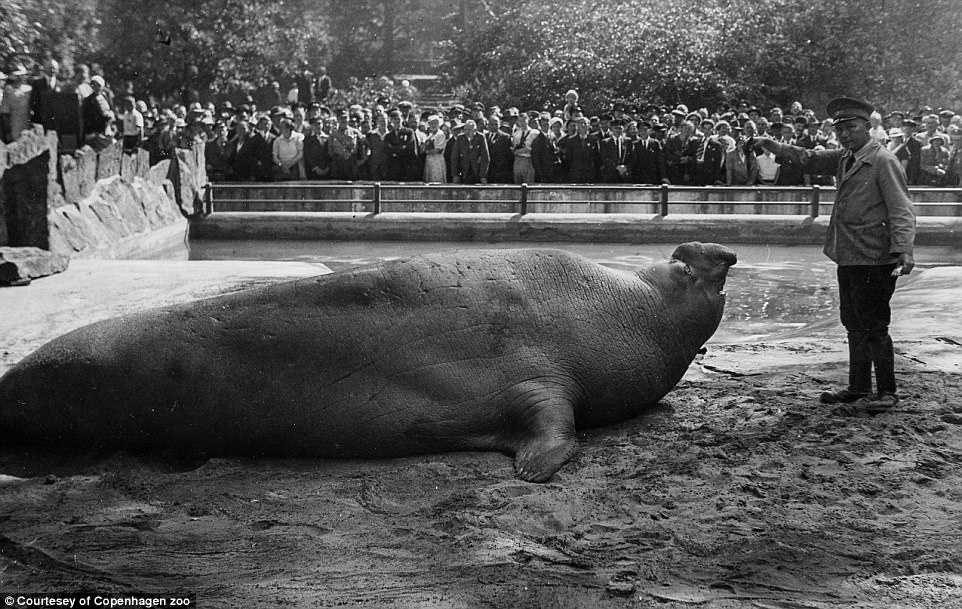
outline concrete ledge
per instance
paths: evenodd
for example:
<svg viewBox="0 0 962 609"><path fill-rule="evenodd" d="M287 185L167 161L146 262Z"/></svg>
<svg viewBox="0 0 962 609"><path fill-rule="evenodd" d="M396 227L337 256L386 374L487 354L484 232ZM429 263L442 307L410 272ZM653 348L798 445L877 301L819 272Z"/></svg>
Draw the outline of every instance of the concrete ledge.
<svg viewBox="0 0 962 609"><path fill-rule="evenodd" d="M814 219L808 216L737 214L716 215L702 214L660 216L649 214L526 214L440 213L385 213L377 215L346 212L218 212L192 222L191 236L202 239L253 239L444 241L544 241L641 243L675 243L688 240L704 240L745 243L816 244L823 242L829 218L825 216ZM962 245L962 217L918 217L918 245Z"/></svg>

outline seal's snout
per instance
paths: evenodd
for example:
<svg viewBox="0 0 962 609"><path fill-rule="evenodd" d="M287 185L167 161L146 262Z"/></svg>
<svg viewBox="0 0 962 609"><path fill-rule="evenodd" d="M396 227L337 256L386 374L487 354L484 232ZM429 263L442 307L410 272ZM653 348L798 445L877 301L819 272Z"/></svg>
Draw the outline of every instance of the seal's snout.
<svg viewBox="0 0 962 609"><path fill-rule="evenodd" d="M685 262L693 266L708 268L722 266L724 271L737 263L737 256L732 250L720 244L712 243L689 242L678 246L672 255L672 258Z"/></svg>

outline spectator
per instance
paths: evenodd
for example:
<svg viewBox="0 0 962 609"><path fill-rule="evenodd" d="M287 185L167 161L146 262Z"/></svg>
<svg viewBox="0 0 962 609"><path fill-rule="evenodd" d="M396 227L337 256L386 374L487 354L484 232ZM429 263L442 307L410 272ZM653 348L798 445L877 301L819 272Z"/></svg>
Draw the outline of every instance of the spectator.
<svg viewBox="0 0 962 609"><path fill-rule="evenodd" d="M363 136L358 130L350 126L350 116L347 110L342 110L337 117L337 127L329 136L329 150L332 161L331 179L353 181L359 179L360 172L359 161L367 155Z"/></svg>
<svg viewBox="0 0 962 609"><path fill-rule="evenodd" d="M136 109L136 103L133 97L124 97L121 103L123 113L121 117L123 149L125 153L132 153L142 146L144 136L145 126L143 114Z"/></svg>
<svg viewBox="0 0 962 609"><path fill-rule="evenodd" d="M100 75L94 75L90 80L90 85L93 92L83 100L83 113L85 137L86 143L96 149L102 146L102 139L107 136L107 129L114 117L111 107L103 93L104 81Z"/></svg>
<svg viewBox="0 0 962 609"><path fill-rule="evenodd" d="M535 182L535 171L532 159L532 146L539 133L536 125L530 125L528 120L537 121L541 113L533 112L519 114L517 123L514 127L511 135L513 158L513 183L518 184Z"/></svg>
<svg viewBox="0 0 962 609"><path fill-rule="evenodd" d="M610 124L610 135L600 141L599 147L600 169L600 180L605 183L612 183L631 182L631 177L629 171L629 145L624 136L624 123L622 119L613 119Z"/></svg>
<svg viewBox="0 0 962 609"><path fill-rule="evenodd" d="M916 186L922 184L921 158L922 142L915 136L915 131L917 127L917 122L913 119L906 119L902 121L902 129L905 136L905 143L907 152L909 156L906 168L906 178L909 186Z"/></svg>
<svg viewBox="0 0 962 609"><path fill-rule="evenodd" d="M218 120L213 127L212 136L205 145L205 163L208 179L213 182L223 181L227 180L230 173L230 148L227 135L227 125Z"/></svg>
<svg viewBox="0 0 962 609"><path fill-rule="evenodd" d="M388 180L388 157L385 138L389 132L387 114L383 111L378 113L374 119L374 128L366 134L368 152L368 157L362 169L364 178L376 181Z"/></svg>
<svg viewBox="0 0 962 609"><path fill-rule="evenodd" d="M532 160L535 170L535 178L537 182L546 183L552 183L560 181L561 175L561 160L558 142L562 134L561 126L563 122L561 118L551 116L544 112L539 119L540 132L532 145Z"/></svg>
<svg viewBox="0 0 962 609"><path fill-rule="evenodd" d="M938 187L945 185L949 162L949 152L944 146L946 137L939 131L928 136L928 143L923 146L921 150L920 166L923 177L923 184L927 186Z"/></svg>
<svg viewBox="0 0 962 609"><path fill-rule="evenodd" d="M514 157L511 137L503 130L501 119L497 114L493 113L488 118L486 130L484 136L486 140L489 159L488 182L494 184L508 184L513 183L513 169Z"/></svg>
<svg viewBox="0 0 962 609"><path fill-rule="evenodd" d="M455 150L453 154L453 182L458 183L469 184L486 183L489 166L489 157L487 139L476 131L476 121L468 119L464 124L463 132L456 139Z"/></svg>
<svg viewBox="0 0 962 609"><path fill-rule="evenodd" d="M417 162L417 138L413 131L405 126L402 122L403 118L400 110L394 109L388 113L389 131L384 137L387 160L386 164L388 179L394 181L406 181L411 174L416 170Z"/></svg>
<svg viewBox="0 0 962 609"><path fill-rule="evenodd" d="M274 177L273 166L273 142L275 138L270 129L271 121L267 115L260 115L256 123L255 132L251 139L251 176L257 181L273 181Z"/></svg>
<svg viewBox="0 0 962 609"><path fill-rule="evenodd" d="M53 94L60 93L63 88L63 83L59 80L60 64L55 59L47 57L44 62L42 70L38 76L30 82L31 90L30 106L33 123L42 124L46 129L59 131L59 125L56 117L51 108L51 98Z"/></svg>
<svg viewBox="0 0 962 609"><path fill-rule="evenodd" d="M882 116L877 110L870 115L870 129L869 134L873 139L883 146L887 145L888 135L886 130L882 124Z"/></svg>
<svg viewBox="0 0 962 609"><path fill-rule="evenodd" d="M331 168L331 159L329 149L329 136L323 129L323 119L318 113L310 118L310 129L304 140L304 165L307 179L316 180L326 179L330 176Z"/></svg>
<svg viewBox="0 0 962 609"><path fill-rule="evenodd" d="M303 159L304 155L303 147L304 143L304 134L294 131L292 119L285 118L280 121L280 134L272 143L272 158L274 165L275 178L281 180L297 180L306 178Z"/></svg>
<svg viewBox="0 0 962 609"><path fill-rule="evenodd" d="M229 139L227 152L230 178L243 181L252 179L255 164L253 154L254 149L250 123L244 118L246 114L239 112L238 118L235 122L233 134Z"/></svg>
<svg viewBox="0 0 962 609"><path fill-rule="evenodd" d="M576 130L575 135L565 139L561 151L564 162L567 181L573 183L593 183L597 178L597 170L598 148L589 137L589 128L590 124L587 118L583 117L574 121Z"/></svg>
<svg viewBox="0 0 962 609"><path fill-rule="evenodd" d="M445 160L443 155L448 138L442 126L442 118L438 115L432 115L428 120L428 127L427 138L424 144L426 157L423 181L429 183L447 183Z"/></svg>
<svg viewBox="0 0 962 609"><path fill-rule="evenodd" d="M952 187L957 187L962 185L962 126L954 124L950 124L947 129L949 141L949 158L945 186Z"/></svg>
<svg viewBox="0 0 962 609"><path fill-rule="evenodd" d="M692 122L685 120L679 124L677 133L668 137L664 147L664 151L666 166L670 183L676 185L691 185L694 179L696 153L699 145L699 140L693 137L695 128Z"/></svg>
<svg viewBox="0 0 962 609"><path fill-rule="evenodd" d="M744 186L754 184L757 178L757 164L753 163L749 161L749 152L743 142L736 142L725 154L724 168L725 174L725 185L730 186Z"/></svg>
<svg viewBox="0 0 962 609"><path fill-rule="evenodd" d="M637 138L632 142L629 160L629 173L633 183L653 185L667 183L665 160L661 142L651 136L651 122L643 121L635 124L637 131Z"/></svg>
<svg viewBox="0 0 962 609"><path fill-rule="evenodd" d="M714 122L706 118L701 121L702 136L698 138L694 160L694 173L693 184L701 186L710 186L724 183L723 165L725 157L725 147L714 135Z"/></svg>
<svg viewBox="0 0 962 609"><path fill-rule="evenodd" d="M14 142L20 138L23 131L30 128L31 114L30 105L32 88L26 81L27 71L22 64L16 64L10 69L0 102L0 137L4 143Z"/></svg>

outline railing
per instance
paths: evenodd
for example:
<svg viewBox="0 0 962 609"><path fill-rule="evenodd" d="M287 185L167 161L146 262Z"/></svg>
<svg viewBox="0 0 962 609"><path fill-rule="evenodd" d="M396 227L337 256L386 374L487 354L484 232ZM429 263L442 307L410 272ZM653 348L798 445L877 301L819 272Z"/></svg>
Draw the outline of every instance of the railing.
<svg viewBox="0 0 962 609"><path fill-rule="evenodd" d="M352 211L376 215L392 211L409 211L412 207L437 207L433 211L463 210L465 206L491 208L523 216L541 210L557 211L558 206L581 206L583 211L610 213L641 213L640 207L647 206L647 211L663 217L672 213L740 213L736 209L748 208L750 214L805 215L814 218L831 211L835 187L717 187L541 184L501 184L479 185L361 182L342 183L301 181L262 183L216 183L209 186L205 212L230 211ZM920 215L962 217L962 188L911 188Z"/></svg>

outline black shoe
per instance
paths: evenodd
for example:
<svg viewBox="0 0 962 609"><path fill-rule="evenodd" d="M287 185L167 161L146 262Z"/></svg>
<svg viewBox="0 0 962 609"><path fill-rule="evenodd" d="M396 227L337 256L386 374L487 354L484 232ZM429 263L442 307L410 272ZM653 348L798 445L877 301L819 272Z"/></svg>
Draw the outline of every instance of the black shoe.
<svg viewBox="0 0 962 609"><path fill-rule="evenodd" d="M876 414L892 410L897 405L899 401L897 396L891 393L879 393L872 396L863 398L859 400L859 404L867 413Z"/></svg>
<svg viewBox="0 0 962 609"><path fill-rule="evenodd" d="M825 404L847 403L851 403L855 401L869 396L869 392L855 392L846 388L840 390L823 392L820 397L820 401Z"/></svg>

